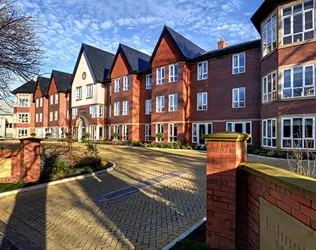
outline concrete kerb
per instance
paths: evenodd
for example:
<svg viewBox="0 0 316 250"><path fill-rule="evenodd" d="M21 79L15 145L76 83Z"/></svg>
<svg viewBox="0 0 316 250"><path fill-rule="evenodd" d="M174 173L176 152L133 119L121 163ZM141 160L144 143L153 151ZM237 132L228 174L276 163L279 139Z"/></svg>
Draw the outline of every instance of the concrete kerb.
<svg viewBox="0 0 316 250"><path fill-rule="evenodd" d="M109 163L113 165L112 166L106 169L98 171L91 173L80 175L63 179L50 182L36 185L28 187L18 189L6 192L0 193L0 198L3 197L16 194L18 193L25 192L33 190L38 189L45 187L56 185L63 183L84 179L90 177L95 176L109 172L115 169L116 168L116 164L115 163L110 161Z"/></svg>
<svg viewBox="0 0 316 250"><path fill-rule="evenodd" d="M204 218L200 220L200 221L195 224L190 228L179 236L164 247L163 246L162 250L168 250L172 248L176 243L184 239L185 238L200 226L205 222L206 222L206 217L204 217Z"/></svg>

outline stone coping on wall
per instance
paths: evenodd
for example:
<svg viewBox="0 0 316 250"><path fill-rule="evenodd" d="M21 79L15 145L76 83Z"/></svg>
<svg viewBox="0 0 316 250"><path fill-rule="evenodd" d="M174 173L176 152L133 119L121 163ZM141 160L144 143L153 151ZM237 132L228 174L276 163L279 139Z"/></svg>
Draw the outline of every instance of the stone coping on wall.
<svg viewBox="0 0 316 250"><path fill-rule="evenodd" d="M316 201L316 179L298 174L290 172L290 171L267 165L259 163L251 162L241 162L238 167L239 170L243 170L250 173L263 179L271 182L307 198L313 201Z"/></svg>

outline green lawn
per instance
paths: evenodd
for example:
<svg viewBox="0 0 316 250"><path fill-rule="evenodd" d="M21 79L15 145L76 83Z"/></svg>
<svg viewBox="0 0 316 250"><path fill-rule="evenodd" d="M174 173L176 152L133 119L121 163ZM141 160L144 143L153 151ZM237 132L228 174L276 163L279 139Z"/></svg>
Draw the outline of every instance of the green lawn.
<svg viewBox="0 0 316 250"><path fill-rule="evenodd" d="M14 183L16 184L10 183L0 183L0 193L8 191L10 191L24 187L28 184L24 183L18 182L20 183Z"/></svg>

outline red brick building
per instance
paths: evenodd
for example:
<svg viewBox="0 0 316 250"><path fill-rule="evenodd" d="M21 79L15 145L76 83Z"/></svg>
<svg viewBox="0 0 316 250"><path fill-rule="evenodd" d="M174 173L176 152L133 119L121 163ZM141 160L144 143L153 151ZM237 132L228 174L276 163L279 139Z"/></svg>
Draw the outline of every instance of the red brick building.
<svg viewBox="0 0 316 250"><path fill-rule="evenodd" d="M315 148L315 124L316 108L315 87L316 43L315 0L277 1L266 0L254 14L251 20L261 36L260 40L251 41L230 46L222 39L218 44L218 50L206 51L165 25L151 56L124 45L120 44L116 55L88 45L83 44L76 63L71 86L71 97L72 117L78 130L77 135L80 139L83 133L88 132L93 139L112 138L113 132L117 132L119 141L136 140L160 143L178 141L193 144L204 144L203 134L230 131L248 133L253 136L247 143L272 148L286 149L294 146ZM163 139L157 138L156 134L163 134Z"/></svg>

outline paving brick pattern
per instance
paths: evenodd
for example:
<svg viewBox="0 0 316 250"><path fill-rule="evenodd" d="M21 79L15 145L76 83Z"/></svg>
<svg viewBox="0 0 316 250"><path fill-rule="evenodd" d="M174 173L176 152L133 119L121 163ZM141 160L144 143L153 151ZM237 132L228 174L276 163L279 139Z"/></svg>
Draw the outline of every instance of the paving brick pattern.
<svg viewBox="0 0 316 250"><path fill-rule="evenodd" d="M6 197L0 199L0 220L9 225L7 228L12 228L41 249L160 249L189 228L205 216L205 200L206 191L205 170L206 160L205 153L187 151L103 146L99 147L101 156L117 163L117 167L111 173L36 190ZM95 203L94 199L102 194L116 191L175 171L188 171L185 175L158 184L115 200ZM76 151L81 149L77 145Z"/></svg>

